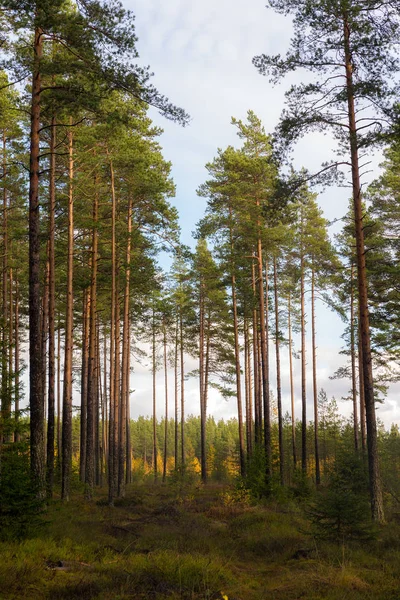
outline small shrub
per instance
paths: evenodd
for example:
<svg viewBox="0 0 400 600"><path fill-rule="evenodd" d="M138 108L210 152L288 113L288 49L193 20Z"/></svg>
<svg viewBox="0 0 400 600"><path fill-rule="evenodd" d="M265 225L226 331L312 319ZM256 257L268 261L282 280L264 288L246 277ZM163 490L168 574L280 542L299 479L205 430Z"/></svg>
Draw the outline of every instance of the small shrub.
<svg viewBox="0 0 400 600"><path fill-rule="evenodd" d="M334 466L328 477L327 485L316 495L316 499L308 511L312 524L312 531L316 537L341 541L350 538L372 538L375 534L371 518L368 490L368 480L364 465L361 459L352 453L346 453L338 457Z"/></svg>
<svg viewBox="0 0 400 600"><path fill-rule="evenodd" d="M44 521L39 517L42 505L31 479L29 461L29 453L27 444L24 442L4 445L1 451L0 496L0 540L21 539L30 535Z"/></svg>

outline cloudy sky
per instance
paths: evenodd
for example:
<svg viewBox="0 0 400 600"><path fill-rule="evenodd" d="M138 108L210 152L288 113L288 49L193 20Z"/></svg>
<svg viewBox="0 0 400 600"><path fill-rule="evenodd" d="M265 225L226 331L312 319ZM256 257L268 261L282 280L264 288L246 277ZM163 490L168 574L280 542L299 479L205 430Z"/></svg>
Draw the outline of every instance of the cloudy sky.
<svg viewBox="0 0 400 600"><path fill-rule="evenodd" d="M124 0L124 5L136 15L136 30L139 38L138 47L142 63L150 66L155 75L153 81L159 90L191 115L191 124L186 129L167 121L152 110L151 117L165 130L161 140L165 157L173 163L173 175L177 188L177 196L173 201L180 213L183 243L193 245L191 233L204 213L205 201L196 197L196 189L206 178L205 164L215 156L218 148L225 148L228 144L239 145L234 128L230 123L231 116L245 120L247 111L251 108L261 118L268 133L274 129L284 104L284 92L289 84L289 80L274 88L258 73L251 63L252 57L263 52L273 54L284 53L290 40L291 25L289 20L265 8L265 0ZM318 385L338 399L348 394L350 382L329 380L329 376L343 363L343 357L339 355L343 325L338 317L321 306L318 310ZM332 158L332 140L321 134L314 134L301 140L293 155L295 168L317 169L321 162ZM135 392L132 397L132 414L150 414L151 381L146 364L136 364L132 382ZM345 189L331 189L320 194L319 202L328 220L340 218L346 213L349 192ZM379 407L379 415L387 425L394 421L400 422L400 410L397 400L400 389L394 385L384 406ZM214 393L210 401L210 412L217 417L229 417L235 415L235 400L227 402ZM195 381L187 383L187 413L198 413L198 393ZM287 350L283 348L283 392L284 410L289 409L288 369ZM161 408L163 391L162 376L160 372L158 391ZM296 360L296 377L299 390L300 364ZM309 416L312 417L311 398L312 389L309 384ZM342 403L343 411L350 414L349 403ZM196 364L188 359L187 370L195 368ZM297 415L301 414L299 398L296 403ZM377 165L380 159L375 159L373 164Z"/></svg>

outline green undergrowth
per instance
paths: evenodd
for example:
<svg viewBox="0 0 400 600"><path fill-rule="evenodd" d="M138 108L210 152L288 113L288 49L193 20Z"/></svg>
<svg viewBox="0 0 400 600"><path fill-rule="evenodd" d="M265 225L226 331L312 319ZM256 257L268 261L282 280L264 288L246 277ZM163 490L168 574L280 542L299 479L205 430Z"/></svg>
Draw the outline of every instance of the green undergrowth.
<svg viewBox="0 0 400 600"><path fill-rule="evenodd" d="M312 536L312 528L301 505L295 502L282 505L276 503L254 504L244 491L216 485L203 486L191 483L184 485L175 482L171 485L144 485L132 487L124 498L112 508L107 505L105 493L89 504L77 495L67 505L56 500L49 506L40 530L34 538L0 543L0 596L1 600L81 599L161 599L296 600L300 599L357 600L379 599L396 600L400 599L400 526L394 522L382 529L374 540L334 542Z"/></svg>

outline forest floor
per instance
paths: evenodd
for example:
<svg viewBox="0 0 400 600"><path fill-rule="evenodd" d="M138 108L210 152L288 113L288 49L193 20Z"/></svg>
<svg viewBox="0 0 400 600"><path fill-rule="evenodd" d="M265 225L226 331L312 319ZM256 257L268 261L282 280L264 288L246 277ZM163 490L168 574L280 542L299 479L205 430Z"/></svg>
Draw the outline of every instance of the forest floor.
<svg viewBox="0 0 400 600"><path fill-rule="evenodd" d="M180 485L175 483L165 485L143 484L129 488L125 499L118 501L113 509L107 505L105 495L99 495L95 502L87 504L79 493L66 505L55 499L46 513L44 522L35 536L20 542L0 543L0 600L80 599L115 600L136 599L277 600L318 599L341 600L400 600L400 530L398 526L388 526L381 531L377 540L366 543L339 544L317 541L308 533L307 522L298 506L253 505L245 498L238 498L232 488L220 486Z"/></svg>

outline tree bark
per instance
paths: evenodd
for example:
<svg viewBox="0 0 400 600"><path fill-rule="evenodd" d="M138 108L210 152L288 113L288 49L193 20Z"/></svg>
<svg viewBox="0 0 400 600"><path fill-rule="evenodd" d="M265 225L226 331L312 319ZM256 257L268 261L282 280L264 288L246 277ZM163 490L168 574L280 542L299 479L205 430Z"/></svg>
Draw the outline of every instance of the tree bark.
<svg viewBox="0 0 400 600"><path fill-rule="evenodd" d="M116 297L116 201L115 192L114 171L112 161L110 160L111 193L112 205L111 227L112 231L111 247L112 273L111 300L111 315L110 338L110 382L109 405L109 441L108 464L109 494L109 505L113 507L116 491L115 487L114 466L115 430L115 397L118 392L115 388L115 351Z"/></svg>
<svg viewBox="0 0 400 600"><path fill-rule="evenodd" d="M90 324L91 298L90 288L83 291L83 319L82 352L81 387L81 404L80 427L80 481L86 482L86 463L87 441L87 413L88 391L88 372L89 350Z"/></svg>
<svg viewBox="0 0 400 600"><path fill-rule="evenodd" d="M367 442L370 492L372 516L375 521L381 523L385 521L380 475L378 449L373 378L368 303L367 283L363 223L363 211L361 193L358 152L357 125L355 110L352 55L350 41L350 28L345 11L343 15L344 52L346 75L346 87L348 106L349 140L351 157L356 246L357 252L358 290L359 299L361 340L363 369L367 433Z"/></svg>
<svg viewBox="0 0 400 600"><path fill-rule="evenodd" d="M164 360L164 375L165 409L164 436L164 444L163 467L163 482L167 481L166 480L167 470L167 462L168 440L168 372L167 349L167 335L165 318L164 317L163 330L163 338Z"/></svg>
<svg viewBox="0 0 400 600"><path fill-rule="evenodd" d="M316 484L320 485L320 468L319 445L319 430L318 407L317 371L316 354L316 348L315 305L315 270L313 264L312 271L312 278L311 285L312 283L311 296L312 320L312 354L313 376L313 390L314 412L314 441L315 463Z"/></svg>
<svg viewBox="0 0 400 600"><path fill-rule="evenodd" d="M185 466L185 411L185 391L184 384L185 380L184 369L184 355L183 332L183 320L182 307L180 307L180 313L179 317L180 321L180 356L181 378L181 462L183 469Z"/></svg>
<svg viewBox="0 0 400 600"><path fill-rule="evenodd" d="M350 292L351 296L350 299L350 343L351 363L352 385L353 415L353 421L354 441L355 451L358 452L359 448L358 414L357 397L356 370L356 361L355 338L355 313L354 290L354 266L351 264L351 288Z"/></svg>
<svg viewBox="0 0 400 600"><path fill-rule="evenodd" d="M239 342L239 330L237 310L236 277L235 273L234 252L232 227L230 227L230 240L231 262L231 284L232 306L233 315L234 337L235 362L236 384L238 419L239 450L240 470L242 478L246 473L246 460L244 444L243 419L242 397L241 382L240 347ZM230 219L232 219L232 211L230 207Z"/></svg>
<svg viewBox="0 0 400 600"><path fill-rule="evenodd" d="M261 391L259 383L259 345L258 324L257 299L257 295L255 271L255 265L252 261L252 285L254 301L253 314L253 359L254 381L254 396L255 418L255 446L261 446L262 440L262 425L261 402Z"/></svg>
<svg viewBox="0 0 400 600"><path fill-rule="evenodd" d="M207 479L206 456L206 434L205 430L206 426L205 409L205 338L205 302L204 283L201 279L200 284L199 311L199 377L200 399L200 437L201 459L201 477L204 484Z"/></svg>
<svg viewBox="0 0 400 600"><path fill-rule="evenodd" d="M178 363L179 341L179 320L177 317L176 321L175 344L174 369L174 389L175 411L174 434L174 441L175 471L177 470L179 462L179 434L178 411L178 393L179 389L178 376Z"/></svg>
<svg viewBox="0 0 400 600"><path fill-rule="evenodd" d="M127 231L126 266L123 317L122 365L121 405L120 415L119 450L119 469L118 492L119 496L125 497L125 469L127 454L127 407L129 400L129 356L130 352L129 343L129 334L130 286L131 245L132 223L132 201L130 197L128 201Z"/></svg>
<svg viewBox="0 0 400 600"><path fill-rule="evenodd" d="M39 497L43 497L45 492L45 456L44 433L44 408L42 384L42 365L40 335L40 312L41 308L40 295L40 224L39 201L39 174L41 97L41 73L40 66L43 50L43 33L40 27L36 27L34 34L34 46L31 113L29 195L29 394L30 416L30 455L32 476L38 491Z"/></svg>
<svg viewBox="0 0 400 600"><path fill-rule="evenodd" d="M296 434L295 411L294 385L293 368L293 352L292 348L293 344L292 336L291 309L291 294L289 291L288 302L288 337L289 363L291 403L291 421L292 453L294 466L295 470L297 466Z"/></svg>
<svg viewBox="0 0 400 600"><path fill-rule="evenodd" d="M63 412L62 427L62 499L68 502L70 494L70 482L72 463L72 368L73 346L73 267L74 245L74 222L73 183L74 171L73 148L72 132L71 129L68 133L69 175L68 208L68 238L67 261L67 283L66 306L65 337L64 362Z"/></svg>
<svg viewBox="0 0 400 600"><path fill-rule="evenodd" d="M91 270L91 280L89 296L90 300L89 309L89 321L86 325L89 339L87 369L87 383L86 387L87 391L86 408L86 431L85 440L86 444L85 457L85 499L92 500L95 481L96 423L98 412L96 409L97 390L98 386L97 359L97 274L98 252L98 233L97 229L98 221L98 193L96 188L93 199L92 216L93 220L92 233Z"/></svg>
<svg viewBox="0 0 400 600"><path fill-rule="evenodd" d="M305 267L303 241L301 239L300 280L301 310L301 389L302 411L302 471L305 476L307 472L307 422L306 389L306 351L305 308ZM303 228L303 214L301 217L301 227ZM303 237L303 231L301 233L301 237Z"/></svg>
<svg viewBox="0 0 400 600"><path fill-rule="evenodd" d="M252 389L251 373L250 358L249 326L247 317L245 315L244 322L244 346L245 358L244 362L245 370L245 398L246 420L246 447L248 460L251 456L252 452L252 399L251 395Z"/></svg>
<svg viewBox="0 0 400 600"><path fill-rule="evenodd" d="M269 364L267 332L267 326L268 316L266 316L263 281L262 254L262 247L261 240L259 237L258 242L258 267L259 289L260 325L260 336L262 379L263 402L264 420L264 439L265 461L265 474L267 486L269 486L272 474L271 463L271 433L270 410L269 372ZM266 280L267 300L268 303L268 277Z"/></svg>
<svg viewBox="0 0 400 600"><path fill-rule="evenodd" d="M20 320L19 313L20 309L19 302L19 287L18 272L17 270L15 282L15 340L14 363L15 391L15 430L14 439L16 443L20 441L19 425L18 427L20 406L19 407L20 393L19 387L20 385L20 342L19 338L20 334Z"/></svg>
<svg viewBox="0 0 400 600"><path fill-rule="evenodd" d="M156 483L158 479L157 458L157 426L156 403L156 369L157 371L156 362L156 341L155 318L155 310L153 306L153 321L152 344L152 364L153 386L153 465L154 479Z"/></svg>
<svg viewBox="0 0 400 600"><path fill-rule="evenodd" d="M49 339L48 380L48 412L47 435L47 495L51 498L53 493L54 477L55 437L55 199L55 183L56 157L55 153L56 143L56 121L54 115L51 120L50 143L49 204L49 315L48 331Z"/></svg>
<svg viewBox="0 0 400 600"><path fill-rule="evenodd" d="M282 401L281 376L280 355L280 341L279 318L278 288L277 265L276 256L274 259L273 265L274 271L274 281L275 327L276 366L277 392L278 420L279 450L280 463L280 482L283 487L284 484L284 453L283 430Z"/></svg>
<svg viewBox="0 0 400 600"><path fill-rule="evenodd" d="M60 315L59 317L57 337L57 469L60 474L61 468L61 446L62 448L61 439L61 332Z"/></svg>
<svg viewBox="0 0 400 600"><path fill-rule="evenodd" d="M130 418L130 375L131 361L130 342L131 338L130 319L128 314L128 350L126 359L127 363L126 370L126 435L126 483L128 484L132 482L132 452L131 441Z"/></svg>
<svg viewBox="0 0 400 600"><path fill-rule="evenodd" d="M7 183L7 177L6 140L5 131L3 130L2 138L3 140L3 182L4 180L2 210L3 214L2 225L3 249L2 266L2 321L1 344L1 414L0 437L0 447L8 437L8 432L10 424L9 420L11 413L10 378L8 367L9 364L8 359L9 343L8 334L10 326L9 324L8 303L8 255L9 251L8 232L8 206Z"/></svg>

